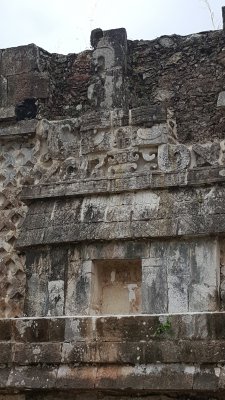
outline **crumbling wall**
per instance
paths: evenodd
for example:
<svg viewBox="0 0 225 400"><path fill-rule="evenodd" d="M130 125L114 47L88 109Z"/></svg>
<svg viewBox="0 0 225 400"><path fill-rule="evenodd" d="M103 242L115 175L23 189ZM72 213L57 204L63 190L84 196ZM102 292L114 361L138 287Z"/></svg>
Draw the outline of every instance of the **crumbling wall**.
<svg viewBox="0 0 225 400"><path fill-rule="evenodd" d="M225 150L224 31L207 32L186 36L166 36L150 41L128 41L124 28L106 31L94 30L91 35L92 50L68 55L50 54L34 45L0 50L0 259L0 365L0 389L23 399L55 396L61 399L63 390L80 399L91 394L96 398L128 397L139 395L151 399L183 398L208 398L214 391L217 398L224 395L224 244L225 222L224 214Z"/></svg>
<svg viewBox="0 0 225 400"><path fill-rule="evenodd" d="M129 47L130 67L129 85L130 95L130 107L134 107L148 103L158 104L163 103L167 108L172 120L176 121L177 139L182 143L202 142L217 140L224 137L224 125L225 121L224 108L217 108L218 93L224 89L224 55L224 34L220 31L211 31L182 37L175 35L169 37L165 36L152 41L140 41L128 42Z"/></svg>
<svg viewBox="0 0 225 400"><path fill-rule="evenodd" d="M223 32L210 32L182 37L162 37L153 41L127 42L124 30L119 30L117 36L102 37L101 30L97 43L93 42L94 50L75 55L52 55L34 45L24 46L1 51L1 154L2 160L1 171L2 247L1 316L21 316L24 312L25 285L24 256L13 250L18 228L28 210L19 197L22 186L34 184L31 197L41 190L41 196L50 196L47 192L49 183L58 183L51 190L52 194L59 190L58 182L66 182L68 194L83 193L85 180L85 193L110 191L119 192L133 188L146 189L150 181L153 188L162 187L162 177L151 172L171 173L164 180L166 187L186 184L191 186L206 170L201 167L221 167L218 171L212 168L207 172L213 181L223 181L224 148L223 131L224 110L223 103ZM160 209L152 207L159 200L163 211L164 204L174 203L177 217L180 203L184 207L187 192L178 191L183 202L179 203L163 190L162 197L157 197L159 193L146 195L141 201L143 221L158 215L157 224L161 224L161 229L151 233L153 237L186 234L187 220L191 234L198 234L197 219L192 228L193 214L204 219L210 207L207 191L200 189L190 191L195 202L187 206L185 224L183 214L178 229L160 216ZM133 199L130 204L130 196L116 197L118 204L106 213L102 221L108 222L119 221L124 214L120 225L133 220L134 226L136 220ZM87 217L81 217L91 223L101 221L101 212L95 217L99 203L102 210L108 199L103 198L86 200ZM35 234L35 244L40 242L29 218L24 230L26 240ZM138 230L133 226L131 237L148 236L146 228L137 236ZM112 85L111 70L116 51L117 62ZM117 231L109 226L109 238L117 239ZM56 122L41 121L43 117L60 120ZM127 176L131 173L136 181L130 184ZM123 53L117 46L117 40L122 41ZM215 226L206 228L208 232L219 228ZM218 201L222 201L222 194L218 193ZM92 237L97 239L97 232L93 231ZM38 209L37 219L42 218ZM202 203L206 195L207 205ZM51 232L49 222L47 234ZM136 211L140 214L140 204ZM54 227L54 237L58 228ZM97 177L99 186L94 183ZM65 184L60 190L64 192Z"/></svg>

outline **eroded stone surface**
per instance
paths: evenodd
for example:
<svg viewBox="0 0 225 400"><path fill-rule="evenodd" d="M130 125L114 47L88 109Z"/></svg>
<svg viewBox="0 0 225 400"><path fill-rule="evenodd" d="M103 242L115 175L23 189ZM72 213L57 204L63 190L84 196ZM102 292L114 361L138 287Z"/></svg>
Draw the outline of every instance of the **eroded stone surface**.
<svg viewBox="0 0 225 400"><path fill-rule="evenodd" d="M218 31L185 36L165 36L152 41L128 41L124 28L106 31L99 28L91 33L92 50L66 55L50 54L33 44L0 50L0 317L16 317L0 319L0 384L2 400L26 400L43 398L108 399L137 397L158 400L199 398L224 398L224 309L225 305L224 237L225 229L224 214L225 152L224 131L224 32Z"/></svg>

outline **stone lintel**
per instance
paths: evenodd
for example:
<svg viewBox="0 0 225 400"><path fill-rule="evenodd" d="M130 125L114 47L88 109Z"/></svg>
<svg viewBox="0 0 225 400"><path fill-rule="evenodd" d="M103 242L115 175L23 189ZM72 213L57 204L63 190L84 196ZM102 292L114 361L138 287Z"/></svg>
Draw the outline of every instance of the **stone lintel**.
<svg viewBox="0 0 225 400"><path fill-rule="evenodd" d="M213 191L206 187L200 189L196 188L180 189L179 197L176 190L170 190L138 191L138 193L121 194L111 194L111 196L99 195L74 198L60 198L59 200L51 199L47 201L32 202L22 227L17 243L17 247L26 247L46 244L90 241L95 240L120 240L152 238L161 238L189 236L205 236L223 234L225 229L224 209L225 205L224 186L219 186ZM211 210L205 219L205 210ZM184 202L180 202L180 196L184 197Z"/></svg>
<svg viewBox="0 0 225 400"><path fill-rule="evenodd" d="M132 176L103 178L95 179L74 180L62 182L46 183L39 183L38 185L24 186L21 195L22 200L26 202L30 200L68 196L69 197L76 197L85 194L85 195L110 193L116 193L129 192L138 189L167 189L171 187L199 187L213 184L214 183L221 183L225 182L225 169L223 165L218 167L211 167L197 168L176 172L178 171L165 173L158 172L148 173L133 173Z"/></svg>
<svg viewBox="0 0 225 400"><path fill-rule="evenodd" d="M15 124L11 124L7 126L3 127L0 127L0 140L4 139L5 140L14 140L21 137L22 138L25 136L29 135L33 135L35 134L38 121L34 119L32 120L28 120L20 121Z"/></svg>

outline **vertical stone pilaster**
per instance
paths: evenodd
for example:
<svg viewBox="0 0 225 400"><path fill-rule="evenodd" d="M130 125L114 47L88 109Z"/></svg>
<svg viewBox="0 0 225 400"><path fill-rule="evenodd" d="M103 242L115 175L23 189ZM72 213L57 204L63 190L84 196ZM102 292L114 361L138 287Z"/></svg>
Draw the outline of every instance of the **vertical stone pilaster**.
<svg viewBox="0 0 225 400"><path fill-rule="evenodd" d="M222 12L223 26L223 30L225 30L225 6L222 6Z"/></svg>
<svg viewBox="0 0 225 400"><path fill-rule="evenodd" d="M126 106L125 83L125 79L127 62L126 58L127 50L127 38L126 31L123 27L119 29L109 30L104 32L99 29L92 31L91 38L91 43L95 48L92 55L92 65L94 73L91 83L88 88L88 98L95 107L102 109L124 108Z"/></svg>

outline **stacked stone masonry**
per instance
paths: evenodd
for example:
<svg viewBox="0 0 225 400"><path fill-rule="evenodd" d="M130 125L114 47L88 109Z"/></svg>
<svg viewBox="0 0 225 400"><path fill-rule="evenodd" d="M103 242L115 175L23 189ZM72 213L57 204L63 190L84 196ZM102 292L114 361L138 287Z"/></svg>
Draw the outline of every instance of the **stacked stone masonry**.
<svg viewBox="0 0 225 400"><path fill-rule="evenodd" d="M98 29L91 32L91 50L67 55L51 54L33 44L0 50L0 336L0 400L62 399L66 397L70 400L146 398L150 400L187 399L223 399L225 395L225 129L225 36L223 30L195 34L183 37L176 35L161 37L152 41L128 41L124 28L106 31Z"/></svg>

